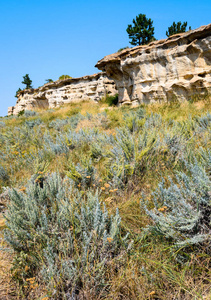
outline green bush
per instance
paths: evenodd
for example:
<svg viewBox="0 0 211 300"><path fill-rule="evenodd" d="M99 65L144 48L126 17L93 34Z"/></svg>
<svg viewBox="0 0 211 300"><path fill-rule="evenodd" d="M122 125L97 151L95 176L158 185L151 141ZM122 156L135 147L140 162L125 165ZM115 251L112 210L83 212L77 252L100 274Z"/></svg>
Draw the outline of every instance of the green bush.
<svg viewBox="0 0 211 300"><path fill-rule="evenodd" d="M22 110L18 112L18 117L25 115L24 114L24 110Z"/></svg>
<svg viewBox="0 0 211 300"><path fill-rule="evenodd" d="M33 180L29 182L24 193L13 189L10 192L10 203L6 217L8 229L5 230L5 236L6 240L18 255L14 264L14 268L19 276L19 280L26 280L27 274L25 270L25 265L29 266L32 273L31 276L36 276L36 281L41 283L45 282L48 291L48 295L53 299L64 299L68 298L75 299L75 294L82 295L83 291L87 290L92 297L102 294L106 294L109 288L109 272L110 268L117 268L117 258L120 258L130 246L127 236L121 237L120 230L120 225L121 219L117 210L115 216L109 216L105 206L101 204L97 193L88 192L84 194L75 189L73 185L73 181L67 178L63 179L55 173L48 178L45 179L42 186Z"/></svg>
<svg viewBox="0 0 211 300"><path fill-rule="evenodd" d="M181 172L176 176L175 183L170 177L168 187L164 179L160 184L158 188L152 195L155 208L152 210L148 210L144 204L146 212L151 218L153 220L154 226L149 227L149 230L160 234L173 241L177 249L180 248L188 248L205 243L210 252L211 245L210 242L210 235L211 225L210 221L211 211L211 194L210 196L211 187L210 172L206 172L205 167L200 165L196 160L194 164L189 164L185 162L187 173ZM210 153L207 153L205 165L208 170L210 170L211 161L210 158Z"/></svg>
<svg viewBox="0 0 211 300"><path fill-rule="evenodd" d="M117 52L121 52L122 50L129 49L129 47L127 46L125 47L120 48Z"/></svg>
<svg viewBox="0 0 211 300"><path fill-rule="evenodd" d="M8 183L9 179L9 176L7 170L0 165L0 182L1 180L4 184Z"/></svg>
<svg viewBox="0 0 211 300"><path fill-rule="evenodd" d="M107 95L105 99L105 103L106 103L110 106L116 106L118 103L118 94L117 94L113 96L111 95Z"/></svg>
<svg viewBox="0 0 211 300"><path fill-rule="evenodd" d="M72 77L68 75L61 75L58 80L71 79Z"/></svg>

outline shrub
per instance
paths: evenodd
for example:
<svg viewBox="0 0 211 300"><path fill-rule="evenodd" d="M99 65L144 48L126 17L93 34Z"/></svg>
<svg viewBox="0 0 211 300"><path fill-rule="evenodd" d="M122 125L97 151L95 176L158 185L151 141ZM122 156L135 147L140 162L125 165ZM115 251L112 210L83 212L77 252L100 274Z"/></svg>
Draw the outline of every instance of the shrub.
<svg viewBox="0 0 211 300"><path fill-rule="evenodd" d="M107 95L105 99L105 103L106 103L110 106L116 106L118 103L118 94L117 94L113 96L111 95Z"/></svg>
<svg viewBox="0 0 211 300"><path fill-rule="evenodd" d="M53 174L43 183L43 188L31 181L28 184L24 193L13 189L10 193L11 202L8 209L7 217L7 224L8 228L5 232L5 236L7 241L13 248L18 255L18 260L15 264L16 271L21 278L26 278L25 265L30 266L32 274L29 276L35 276L37 281L41 283L45 283L48 289L48 295L53 299L63 299L68 298L75 299L77 294L81 295L83 290L87 290L92 297L103 293L105 294L109 287L109 268L115 268L115 259L123 254L129 246L127 235L123 238L120 234L120 217L117 210L115 216L109 216L105 206L101 205L98 195L88 192L83 196L77 189L74 189L72 180L67 179L63 180L57 174Z"/></svg>
<svg viewBox="0 0 211 300"><path fill-rule="evenodd" d="M55 82L51 79L46 79L46 81L45 79L46 83L50 83Z"/></svg>
<svg viewBox="0 0 211 300"><path fill-rule="evenodd" d="M1 121L0 122L0 128L3 127L5 127L5 122Z"/></svg>
<svg viewBox="0 0 211 300"><path fill-rule="evenodd" d="M61 75L58 80L71 79L72 77L68 75Z"/></svg>
<svg viewBox="0 0 211 300"><path fill-rule="evenodd" d="M164 179L159 185L158 189L151 195L153 196L154 210L148 210L142 202L147 214L153 219L154 226L147 228L150 230L158 233L173 241L177 248L184 248L207 243L209 251L210 249L210 235L211 225L210 221L211 211L211 179L209 174L207 174L204 167L195 162L194 164L190 164L186 163L187 173L181 172L176 176L176 183L169 177L169 187L166 187L166 183Z"/></svg>
<svg viewBox="0 0 211 300"><path fill-rule="evenodd" d="M129 47L127 46L125 47L120 48L117 52L121 52L122 50L129 49Z"/></svg>
<svg viewBox="0 0 211 300"><path fill-rule="evenodd" d="M75 182L76 186L78 186L84 188L84 189L91 186L92 183L95 183L95 179L96 175L95 176L96 170L93 165L91 160L88 160L84 158L84 159L81 160L81 163L78 163L76 166L73 164L69 166L69 171L67 172L67 176L69 177Z"/></svg>
<svg viewBox="0 0 211 300"><path fill-rule="evenodd" d="M51 121L48 126L50 127L48 128L53 128L59 131L64 127L64 125L68 124L68 119L60 120L61 119L57 119L52 121Z"/></svg>
<svg viewBox="0 0 211 300"><path fill-rule="evenodd" d="M45 151L51 153L55 155L59 155L64 153L65 154L67 155L69 151L70 150L68 145L64 139L64 138L61 134L61 137L57 136L55 142L49 134L46 134L44 137L44 147Z"/></svg>
<svg viewBox="0 0 211 300"><path fill-rule="evenodd" d="M7 183L9 179L9 176L7 170L0 165L0 180L4 182L2 183Z"/></svg>
<svg viewBox="0 0 211 300"><path fill-rule="evenodd" d="M35 119L37 120L25 121L26 126L29 126L27 127L32 128L37 125L39 125L43 122L39 119Z"/></svg>
<svg viewBox="0 0 211 300"><path fill-rule="evenodd" d="M22 110L18 112L18 117L25 115L24 114L24 110Z"/></svg>
<svg viewBox="0 0 211 300"><path fill-rule="evenodd" d="M143 126L145 122L146 112L143 108L139 108L135 111L131 111L124 114L124 123L127 128L128 126L128 128L131 132L140 131L140 130Z"/></svg>
<svg viewBox="0 0 211 300"><path fill-rule="evenodd" d="M34 111L26 110L24 112L24 116L29 117L38 115L38 113Z"/></svg>

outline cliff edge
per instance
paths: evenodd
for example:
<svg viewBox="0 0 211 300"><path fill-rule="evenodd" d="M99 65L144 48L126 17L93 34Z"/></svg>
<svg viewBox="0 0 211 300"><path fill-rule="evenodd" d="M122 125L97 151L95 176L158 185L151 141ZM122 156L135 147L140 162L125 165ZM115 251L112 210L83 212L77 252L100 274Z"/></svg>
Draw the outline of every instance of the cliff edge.
<svg viewBox="0 0 211 300"><path fill-rule="evenodd" d="M187 32L174 35L164 40L154 41L147 45L130 48L121 51L104 57L95 65L99 69L105 71L108 76L116 83L119 95L119 104L130 104L147 103L157 101L170 101L175 99L183 100L187 100L195 94L205 95L211 92L211 24Z"/></svg>
<svg viewBox="0 0 211 300"><path fill-rule="evenodd" d="M8 108L8 115L12 114L17 115L20 111L27 110L32 110L38 108L52 108L60 106L67 103L85 101L87 100L97 102L104 96L107 94L111 94L113 95L117 93L114 81L109 79L105 73L101 72L93 75L85 76L84 77L59 80L51 83L47 83L41 87L36 89L27 89L20 91L17 95L18 99L16 105Z"/></svg>

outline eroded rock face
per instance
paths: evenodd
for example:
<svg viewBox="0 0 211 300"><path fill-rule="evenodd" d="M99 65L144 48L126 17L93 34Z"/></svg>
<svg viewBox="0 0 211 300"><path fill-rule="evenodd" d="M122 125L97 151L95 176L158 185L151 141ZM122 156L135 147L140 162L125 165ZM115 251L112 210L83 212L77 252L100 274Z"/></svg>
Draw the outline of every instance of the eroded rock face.
<svg viewBox="0 0 211 300"><path fill-rule="evenodd" d="M117 93L114 81L108 78L104 72L96 74L79 78L67 79L45 84L45 85L37 89L30 89L21 91L18 95L18 99L16 105L8 108L8 115L12 114L17 115L20 111L27 110L32 110L38 108L52 108L60 106L63 104L74 102L78 102L88 100L97 102L104 96L107 94L111 94L113 95Z"/></svg>
<svg viewBox="0 0 211 300"><path fill-rule="evenodd" d="M126 49L118 53L106 56L96 64L99 69L105 71L107 75L115 81L119 95L119 104L130 104L147 103L157 101L171 101L176 99L180 100L189 99L196 94L205 95L211 92L211 24L188 32L172 36L167 39L153 42L147 45Z"/></svg>

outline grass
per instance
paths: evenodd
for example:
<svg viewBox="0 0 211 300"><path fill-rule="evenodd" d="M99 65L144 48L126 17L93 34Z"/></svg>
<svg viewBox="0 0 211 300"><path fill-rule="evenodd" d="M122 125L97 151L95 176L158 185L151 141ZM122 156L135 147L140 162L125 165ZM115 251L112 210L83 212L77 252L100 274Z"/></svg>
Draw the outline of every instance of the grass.
<svg viewBox="0 0 211 300"><path fill-rule="evenodd" d="M0 174L0 192L6 187L14 188L18 194L26 196L31 182L42 190L52 173L56 172L62 179L61 190L70 182L74 190L67 198L59 198L60 188L55 191L56 197L49 208L47 202L43 206L43 210L47 208L46 217L53 217L51 209L57 210L64 201L64 210L72 205L72 194L78 194L86 201L89 194L98 192L102 210L104 204L110 215L115 215L118 208L121 219L121 237L128 233L128 239L134 243L128 251L118 236L117 240L122 250L111 258L101 278L96 277L102 266L93 273L92 261L87 261L87 267L77 283L77 289L72 289L72 295L76 292L80 299L210 299L211 276L210 271L210 243L206 242L175 249L175 241L156 229L156 224L140 203L141 198L149 212L156 212L155 206L158 205L157 215L163 216L158 210L164 206L160 195L156 201L155 193L159 194L157 189L163 180L165 189L171 186L171 182L176 183L179 172L184 172L190 178L189 166L195 162L210 176L209 157L211 142L211 103L209 99L180 103L142 105L138 107L109 107L105 102L94 106L87 102L71 104L48 111L38 111L36 116L0 118L6 125L1 127L0 140L0 164L4 169L4 176ZM50 262L43 253L47 246L37 240L36 248L28 250L29 240L24 231L18 243L26 243L21 251L9 241L10 247L14 249L13 280L18 285L16 300L20 294L23 299L41 299L46 296L50 299L68 299L67 286L63 286L54 273L53 267L62 270L62 260L67 258L64 252L55 250L56 256L52 268L52 281L44 280L43 269ZM7 225L12 235L16 236L12 222L16 222L17 233L22 223L15 219L22 208L17 206L15 211L9 208L10 214L7 218ZM60 228L67 220L61 209L62 223L55 224L55 232L64 237L66 233ZM40 214L31 232L35 239L40 230ZM1 252L1 261L6 261L5 270L9 275L10 263ZM74 247L74 256L81 251L79 242ZM101 246L97 245L95 249L97 257L104 254L100 252ZM60 272L63 282L69 279ZM188 205L194 205L188 197L186 198ZM163 214L169 216L171 207ZM31 284L29 279L35 277L35 283ZM208 178L206 190L211 186ZM208 226L205 219L204 232ZM52 240L46 232L46 239ZM26 220L29 212L24 212ZM98 266L97 258L94 267ZM183 185L177 183L179 189ZM81 259L81 253L77 258Z"/></svg>
<svg viewBox="0 0 211 300"><path fill-rule="evenodd" d="M4 250L0 250L0 298L3 299L17 299L17 295L15 295L15 286L14 282L12 282L11 274L10 270L12 266L12 262L13 256L9 252ZM0 213L0 246L2 249L6 249L8 247L3 240L3 230L6 226L5 224L5 220L2 213L1 215Z"/></svg>

